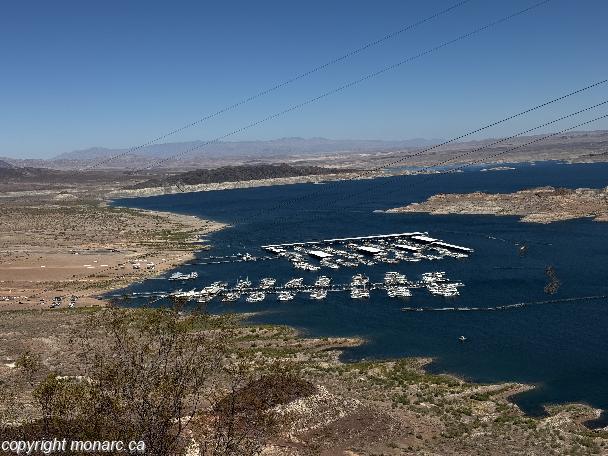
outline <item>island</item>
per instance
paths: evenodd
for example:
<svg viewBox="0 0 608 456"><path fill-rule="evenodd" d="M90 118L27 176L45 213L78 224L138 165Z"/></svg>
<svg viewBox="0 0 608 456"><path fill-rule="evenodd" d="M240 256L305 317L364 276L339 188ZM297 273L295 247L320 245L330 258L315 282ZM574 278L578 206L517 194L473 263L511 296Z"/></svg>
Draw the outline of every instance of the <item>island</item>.
<svg viewBox="0 0 608 456"><path fill-rule="evenodd" d="M406 206L388 210L389 213L404 213L423 212L437 215L444 214L497 215L520 216L522 222L541 223L548 223L586 217L592 218L596 221L608 222L608 187L601 189L582 188L576 189L557 188L549 186L502 194L492 194L481 192L476 192L464 194L437 194L420 203L412 203Z"/></svg>

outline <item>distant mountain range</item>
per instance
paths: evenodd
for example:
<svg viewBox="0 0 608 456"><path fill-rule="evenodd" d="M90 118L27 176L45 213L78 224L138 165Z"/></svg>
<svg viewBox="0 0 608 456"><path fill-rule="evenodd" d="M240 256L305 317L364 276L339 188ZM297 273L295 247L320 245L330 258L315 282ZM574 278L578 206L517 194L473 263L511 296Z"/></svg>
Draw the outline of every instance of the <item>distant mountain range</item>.
<svg viewBox="0 0 608 456"><path fill-rule="evenodd" d="M208 144L202 140L197 141L154 144L131 152L127 149L113 149L98 147L63 153L49 160L18 159L4 159L18 166L51 167L61 169L69 169L85 167L99 161L111 160L101 166L105 168L118 168L147 166L159 160L170 159L163 163L163 167L174 168L205 166L216 163L220 165L227 161L240 159L244 162L253 160L313 156L341 153L360 153L408 149L436 144L439 140L414 139L397 141L369 140L337 140L322 138L303 138L293 137L262 141L219 142ZM176 155L179 159L171 160Z"/></svg>
<svg viewBox="0 0 608 456"><path fill-rule="evenodd" d="M259 141L222 142L208 144L202 140L186 142L155 144L147 146L132 153L136 155L161 159L189 150L193 150L185 158L197 156L213 157L222 156L263 156L305 154L315 154L333 152L357 152L395 148L405 148L425 146L436 143L437 141L421 139L415 139L399 141L365 140L336 140L321 138L282 138L277 140ZM54 160L80 160L101 159L128 152L129 149L107 149L97 147L60 154Z"/></svg>
<svg viewBox="0 0 608 456"><path fill-rule="evenodd" d="M201 141L155 144L131 152L127 149L94 148L64 153L50 160L0 158L0 169L8 170L10 166L22 168L46 168L70 171L92 167L98 170L107 169L116 171L149 170L176 172L204 168L211 169L228 166L287 163L292 165L358 168L373 166L389 159L401 159L410 156L405 164L410 166L427 165L454 159L459 163L469 160L488 160L498 150L504 150L505 156L500 155L500 160L511 159L516 161L543 160L569 160L608 161L608 130L592 131L577 131L545 138L541 135L520 137L498 141L490 138L453 143L421 154L417 153L421 149L442 142L438 140L415 139L398 141L366 140L335 140L323 138L284 138L266 141L221 142L210 144ZM512 153L505 150L516 145L523 145ZM523 146L529 140L534 140L532 146Z"/></svg>

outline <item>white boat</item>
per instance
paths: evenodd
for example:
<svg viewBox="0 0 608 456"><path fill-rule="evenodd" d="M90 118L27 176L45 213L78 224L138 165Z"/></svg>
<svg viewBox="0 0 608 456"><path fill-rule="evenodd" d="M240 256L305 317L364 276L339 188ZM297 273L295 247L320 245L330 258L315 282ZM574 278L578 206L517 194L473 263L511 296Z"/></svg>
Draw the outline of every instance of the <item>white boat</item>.
<svg viewBox="0 0 608 456"><path fill-rule="evenodd" d="M279 292L277 298L280 301L289 301L295 298L295 292L289 291L281 291L283 292Z"/></svg>
<svg viewBox="0 0 608 456"><path fill-rule="evenodd" d="M447 280L445 276L446 273L442 271L439 271L435 272L422 273L422 278L423 282L428 283L439 282L443 282L447 281Z"/></svg>
<svg viewBox="0 0 608 456"><path fill-rule="evenodd" d="M303 261L294 261L293 264L294 267L300 269L312 271L315 271L320 269L320 267L311 264Z"/></svg>
<svg viewBox="0 0 608 456"><path fill-rule="evenodd" d="M327 294L327 290L323 289L317 289L319 290L315 290L311 291L310 296L311 299L320 300L326 298Z"/></svg>
<svg viewBox="0 0 608 456"><path fill-rule="evenodd" d="M364 288L354 287L352 288L351 289L351 298L356 299L369 298L370 294L368 290Z"/></svg>
<svg viewBox="0 0 608 456"><path fill-rule="evenodd" d="M276 283L276 279L272 278L262 278L260 282L260 288L265 289L273 287Z"/></svg>
<svg viewBox="0 0 608 456"><path fill-rule="evenodd" d="M177 291L170 294L173 296L179 298L185 298L189 300L192 299L199 297L200 293L193 289L189 291L185 292L184 293L181 289Z"/></svg>
<svg viewBox="0 0 608 456"><path fill-rule="evenodd" d="M392 258L388 257L381 260L381 261L388 264L398 264L399 262L399 260L395 258Z"/></svg>
<svg viewBox="0 0 608 456"><path fill-rule="evenodd" d="M234 302L238 300L240 298L241 294L242 293L236 292L228 292L223 296L222 301L225 302Z"/></svg>
<svg viewBox="0 0 608 456"><path fill-rule="evenodd" d="M384 283L387 285L403 285L407 284L407 280L406 276L397 272L387 272L385 275L384 279Z"/></svg>
<svg viewBox="0 0 608 456"><path fill-rule="evenodd" d="M252 303L256 302L260 302L264 300L266 296L265 292L252 292L246 299L246 301Z"/></svg>
<svg viewBox="0 0 608 456"><path fill-rule="evenodd" d="M362 274L358 274L354 276L353 275L351 282L354 285L365 285L369 282L369 278L366 276Z"/></svg>
<svg viewBox="0 0 608 456"><path fill-rule="evenodd" d="M202 294L198 297L197 302L202 303L206 303L211 301L215 296L216 295L208 294Z"/></svg>
<svg viewBox="0 0 608 456"><path fill-rule="evenodd" d="M325 287L329 286L331 282L331 278L326 276L319 276L315 282L314 286L315 285L317 287Z"/></svg>
<svg viewBox="0 0 608 456"><path fill-rule="evenodd" d="M340 266L332 261L325 259L324 259L320 261L320 265L324 267L327 267L333 269L339 269L340 267Z"/></svg>
<svg viewBox="0 0 608 456"><path fill-rule="evenodd" d="M287 288L293 288L302 286L304 278L294 278L285 283L284 287L285 286Z"/></svg>
<svg viewBox="0 0 608 456"><path fill-rule="evenodd" d="M352 261L346 260L340 258L336 260L336 263L341 266L350 267L357 267L359 264L359 262Z"/></svg>
<svg viewBox="0 0 608 456"><path fill-rule="evenodd" d="M215 282L210 285L206 287L203 288L201 292L203 294L216 295L218 294L226 288L222 283Z"/></svg>
<svg viewBox="0 0 608 456"><path fill-rule="evenodd" d="M227 284L223 282L215 282L208 286L203 288L199 294L198 302L204 303L210 301L221 292L225 289Z"/></svg>
<svg viewBox="0 0 608 456"><path fill-rule="evenodd" d="M398 286L392 286L387 288L387 293L389 297L394 298L402 298L411 297L412 295L411 291L406 287Z"/></svg>
<svg viewBox="0 0 608 456"><path fill-rule="evenodd" d="M197 278L198 277L198 273L196 272L192 272L188 274L186 274L179 272L177 272L172 274L169 278L169 280L175 281L176 280L192 280Z"/></svg>
<svg viewBox="0 0 608 456"><path fill-rule="evenodd" d="M451 284L447 284L431 283L432 284L427 284L427 288L431 294L441 296L448 297L452 297L457 296L460 294L457 288Z"/></svg>
<svg viewBox="0 0 608 456"><path fill-rule="evenodd" d="M460 342L464 342L468 339L465 336L461 335L462 336L458 336L460 337L458 338Z"/></svg>
<svg viewBox="0 0 608 456"><path fill-rule="evenodd" d="M245 279L241 279L237 282L236 287L238 289L248 288L251 287L251 281L247 278Z"/></svg>

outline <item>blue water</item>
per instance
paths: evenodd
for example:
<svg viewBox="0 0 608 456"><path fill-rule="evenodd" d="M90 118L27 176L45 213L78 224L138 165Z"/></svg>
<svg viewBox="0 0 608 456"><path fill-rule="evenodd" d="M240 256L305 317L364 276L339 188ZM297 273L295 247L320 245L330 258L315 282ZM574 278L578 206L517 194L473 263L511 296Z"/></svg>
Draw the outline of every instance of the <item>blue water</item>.
<svg viewBox="0 0 608 456"><path fill-rule="evenodd" d="M600 188L608 185L608 164L579 164L540 163L533 165L513 165L517 170L494 172L471 171L428 176L406 176L320 185L306 184L172 195L115 201L117 205L184 213L226 222L234 226L211 235L212 250L200 252L200 258L246 252L264 256L259 247L265 244L411 231L428 231L431 236L476 249L469 259L361 267L357 269L379 282L386 270L397 270L413 278L426 271L445 270L449 278L466 283L459 297L447 302L419 290L407 302L387 298L380 290L367 301L354 301L345 293L332 293L326 301L312 301L304 294L285 304L268 297L263 303L210 304L209 311L258 311L251 321L291 325L312 336L361 336L368 343L344 352L344 360L414 356L432 356L436 360L430 368L434 372L451 372L476 382L516 381L537 384L537 388L513 398L528 414L541 415L545 404L581 401L608 411L608 302L604 300L532 305L502 312L401 312L400 307L490 306L550 299L608 294L608 224L584 219L543 225L520 223L516 217L473 216L434 216L423 214L386 214L373 211L420 201L438 192L508 192L541 185ZM318 273L295 270L284 260L181 267L180 271L198 270L199 280L181 286L185 289L203 286L214 280L234 281L242 275L254 280L267 276L277 277L280 282L292 277L305 277L306 282L313 282ZM546 281L544 270L547 265L553 265L562 284L557 294L549 298L543 291ZM175 282L153 280L131 286L127 291L173 290ZM343 268L339 270L321 270L338 282L348 282L355 270ZM519 255L518 245L528 245L526 256ZM463 334L470 340L463 344L456 339ZM128 304L142 305L145 301L136 299ZM595 424L608 425L607 418Z"/></svg>

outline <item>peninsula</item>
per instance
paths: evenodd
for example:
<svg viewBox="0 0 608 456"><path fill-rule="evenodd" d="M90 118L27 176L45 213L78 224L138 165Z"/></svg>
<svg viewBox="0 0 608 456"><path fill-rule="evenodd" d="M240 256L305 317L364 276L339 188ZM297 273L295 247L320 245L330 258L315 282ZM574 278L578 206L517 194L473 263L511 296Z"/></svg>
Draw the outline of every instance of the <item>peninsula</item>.
<svg viewBox="0 0 608 456"><path fill-rule="evenodd" d="M601 189L594 189L584 188L574 189L556 188L548 186L520 191L506 194L492 194L481 192L476 192L465 194L437 194L420 203L413 203L406 206L388 210L389 213L405 213L422 212L436 215L453 214L488 215L520 216L522 222L539 223L548 223L579 218L592 218L596 221L608 222L608 187Z"/></svg>

